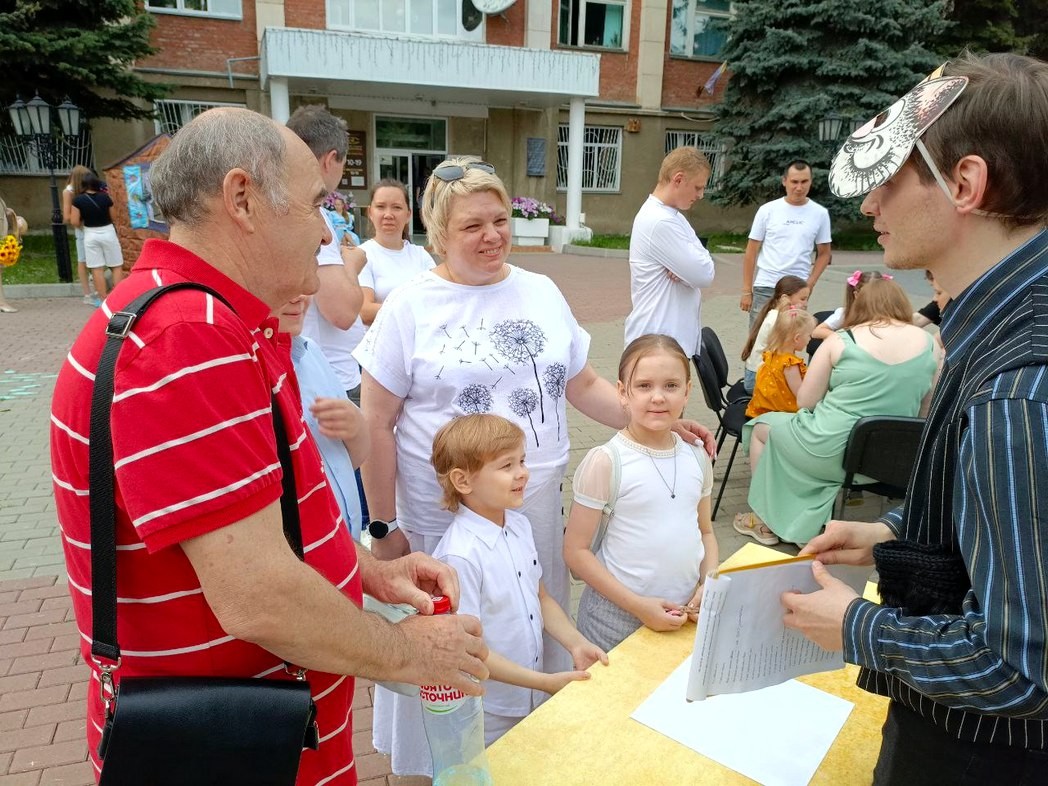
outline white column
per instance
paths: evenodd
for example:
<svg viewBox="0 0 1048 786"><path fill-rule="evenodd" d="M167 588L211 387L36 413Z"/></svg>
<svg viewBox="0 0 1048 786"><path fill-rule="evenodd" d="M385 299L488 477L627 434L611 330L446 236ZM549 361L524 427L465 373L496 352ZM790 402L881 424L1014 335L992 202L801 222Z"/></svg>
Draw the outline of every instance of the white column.
<svg viewBox="0 0 1048 786"><path fill-rule="evenodd" d="M270 105L270 113L273 120L282 125L288 121L290 114L290 107L288 85L286 77L269 77Z"/></svg>
<svg viewBox="0 0 1048 786"><path fill-rule="evenodd" d="M583 145L585 110L584 97L574 95L570 100L568 151L568 171L566 205L566 226L570 229L580 229L580 214L582 205Z"/></svg>

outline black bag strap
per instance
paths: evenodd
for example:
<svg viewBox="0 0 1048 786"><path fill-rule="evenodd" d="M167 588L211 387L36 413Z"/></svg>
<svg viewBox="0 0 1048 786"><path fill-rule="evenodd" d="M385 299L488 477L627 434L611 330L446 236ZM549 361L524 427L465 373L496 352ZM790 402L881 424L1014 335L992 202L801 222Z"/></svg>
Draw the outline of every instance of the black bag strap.
<svg viewBox="0 0 1048 786"><path fill-rule="evenodd" d="M121 310L114 312L106 327L107 337L95 375L91 406L89 455L89 504L91 524L92 614L92 655L118 664L120 656L117 632L116 532L115 479L111 430L111 408L113 397L115 366L124 340L139 317L155 300L168 292L186 289L195 289L208 293L235 311L225 298L206 286L191 282L180 282L151 289L133 300ZM271 402L277 449L283 472L281 506L285 536L299 559L304 558L293 467L283 419L275 398L271 396ZM105 666L107 674L113 667Z"/></svg>

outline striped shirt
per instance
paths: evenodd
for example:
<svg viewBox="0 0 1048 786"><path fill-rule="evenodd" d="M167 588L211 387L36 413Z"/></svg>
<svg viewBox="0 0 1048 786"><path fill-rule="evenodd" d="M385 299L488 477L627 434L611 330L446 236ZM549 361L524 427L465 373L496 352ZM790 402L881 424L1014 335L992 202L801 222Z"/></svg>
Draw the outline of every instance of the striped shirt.
<svg viewBox="0 0 1048 786"><path fill-rule="evenodd" d="M897 610L855 600L844 620L844 658L861 666L859 687L893 698L959 738L1036 749L1048 748L1048 488L1045 479L1048 468L1048 231L1042 231L966 289L944 314L942 334L948 353L928 418L906 503L882 519L900 539L946 546L962 556L972 582L959 615L905 617Z"/></svg>
<svg viewBox="0 0 1048 786"><path fill-rule="evenodd" d="M271 412L271 395L275 395L287 426L296 477L306 562L359 605L362 593L354 547L326 481L319 454L304 425L298 388L291 365L289 336L277 333L277 323L264 303L191 253L166 241L148 240L131 274L91 318L69 353L57 380L51 418L52 469L57 509L84 662L91 664L90 527L88 504L88 445L91 391L109 317L117 309L154 286L188 280L207 285L227 299L235 311L203 291L185 290L165 294L134 325L117 362L112 411L112 433L117 489L118 623L123 662L114 676L200 675L287 678L280 658L255 645L227 635L209 608L197 577L179 543L246 518L278 500L282 489ZM350 709L354 687L353 677L309 672L309 680L318 709L321 749L303 752L298 784L356 784ZM100 765L96 752L102 718L96 670L89 683L87 737L96 772Z"/></svg>

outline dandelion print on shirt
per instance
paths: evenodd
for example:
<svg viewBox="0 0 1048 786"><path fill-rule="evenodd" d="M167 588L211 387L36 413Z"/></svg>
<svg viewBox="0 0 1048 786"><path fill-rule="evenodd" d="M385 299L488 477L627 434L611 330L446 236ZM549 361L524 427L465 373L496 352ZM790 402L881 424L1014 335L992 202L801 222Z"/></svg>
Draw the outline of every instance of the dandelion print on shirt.
<svg viewBox="0 0 1048 786"><path fill-rule="evenodd" d="M543 373L543 386L546 393L553 401L557 419L557 437L559 442L561 434L561 424L559 414L559 409L556 405L557 400L563 395L565 390L567 369L564 365L558 362L549 364Z"/></svg>
<svg viewBox="0 0 1048 786"><path fill-rule="evenodd" d="M540 446L532 415L540 400L540 395L531 389L522 387L515 389L510 393L509 400L509 405L511 409L516 415L522 419L526 417L532 430L533 435L535 439L536 447Z"/></svg>
<svg viewBox="0 0 1048 786"><path fill-rule="evenodd" d="M542 387L535 359L546 347L546 336L540 327L530 320L513 319L499 322L491 330L491 340L498 353L509 360L521 364L531 364L538 392L530 391L537 399L541 423L545 423ZM511 402L511 407L516 412L515 406Z"/></svg>

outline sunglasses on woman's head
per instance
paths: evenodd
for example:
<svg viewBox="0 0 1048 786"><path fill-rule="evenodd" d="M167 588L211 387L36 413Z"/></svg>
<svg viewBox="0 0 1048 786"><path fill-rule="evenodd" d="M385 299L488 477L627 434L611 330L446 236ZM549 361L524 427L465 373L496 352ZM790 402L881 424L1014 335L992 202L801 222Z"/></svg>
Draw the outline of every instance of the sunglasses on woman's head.
<svg viewBox="0 0 1048 786"><path fill-rule="evenodd" d="M463 178L467 170L474 169L491 174L495 174L495 166L482 160L460 164L447 162L440 164L432 170L432 176L443 182L452 182Z"/></svg>

